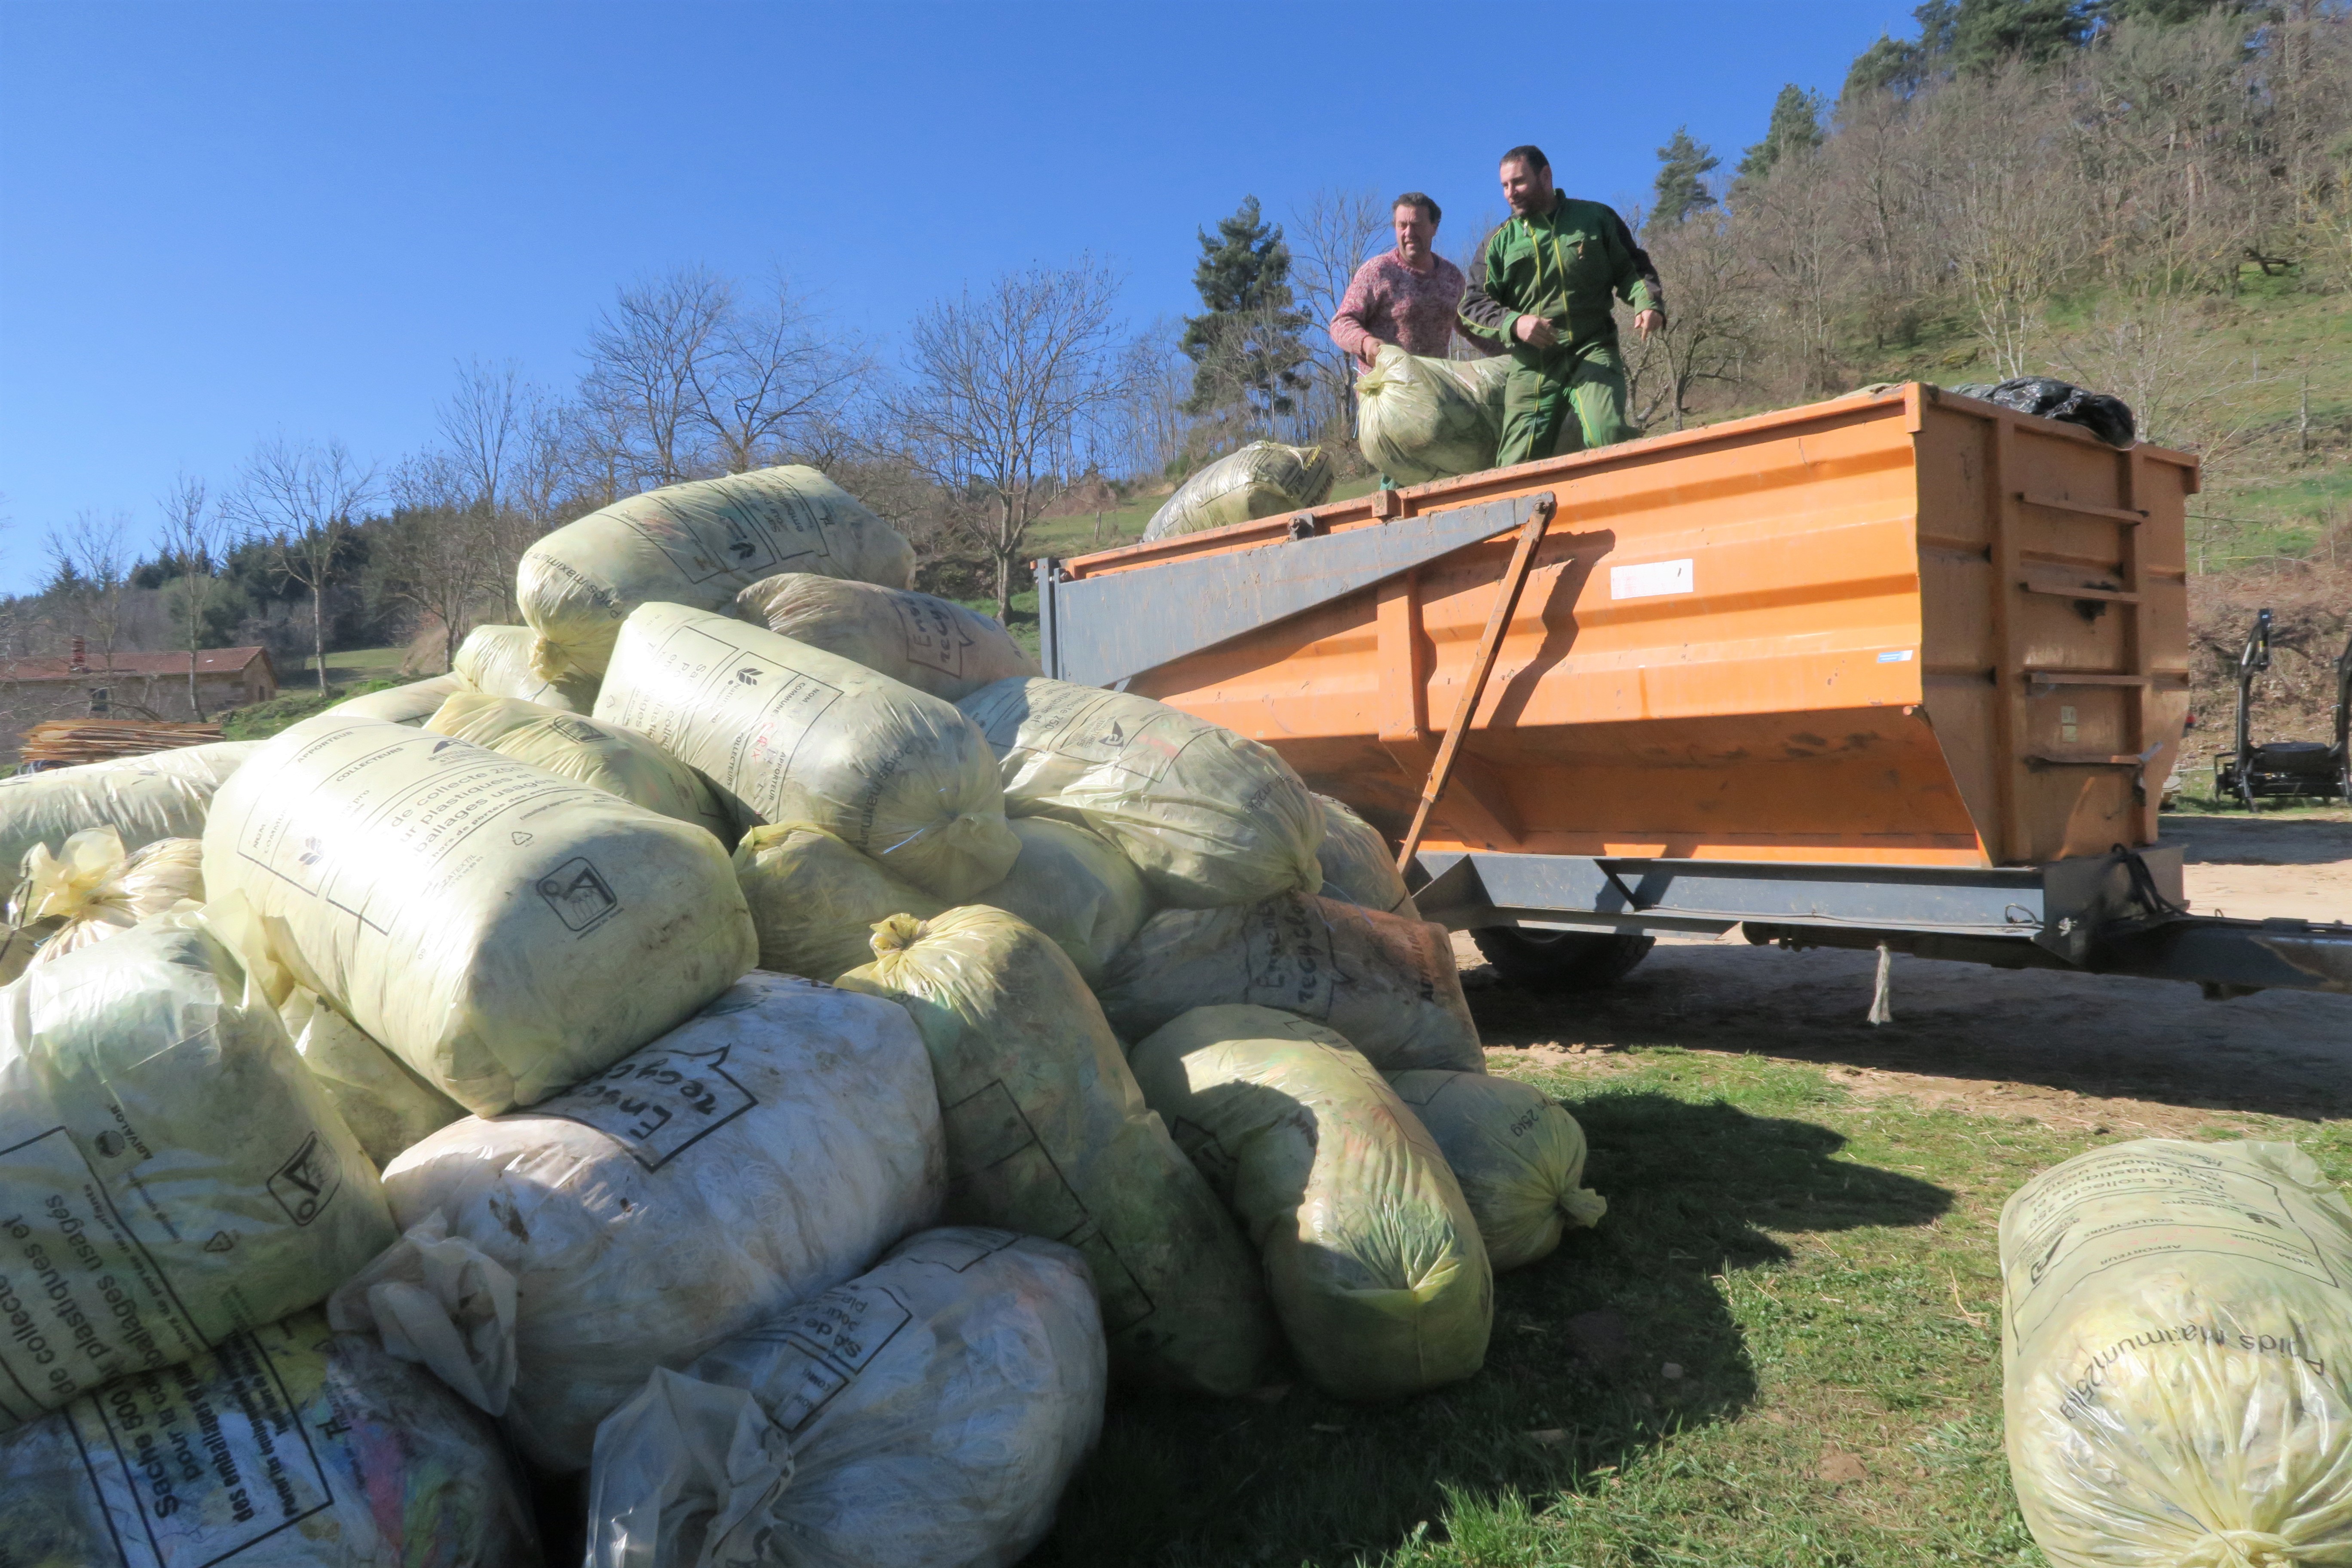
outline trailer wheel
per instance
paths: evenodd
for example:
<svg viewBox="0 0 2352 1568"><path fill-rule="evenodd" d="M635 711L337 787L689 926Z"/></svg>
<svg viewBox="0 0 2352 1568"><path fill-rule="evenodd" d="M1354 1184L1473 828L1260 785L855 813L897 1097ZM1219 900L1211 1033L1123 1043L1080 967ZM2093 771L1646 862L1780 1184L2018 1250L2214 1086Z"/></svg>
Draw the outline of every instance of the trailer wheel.
<svg viewBox="0 0 2352 1568"><path fill-rule="evenodd" d="M1623 978L1651 952L1656 939L1647 935L1540 931L1512 927L1475 929L1470 934L1480 951L1507 984L1543 994L1570 994L1601 989Z"/></svg>

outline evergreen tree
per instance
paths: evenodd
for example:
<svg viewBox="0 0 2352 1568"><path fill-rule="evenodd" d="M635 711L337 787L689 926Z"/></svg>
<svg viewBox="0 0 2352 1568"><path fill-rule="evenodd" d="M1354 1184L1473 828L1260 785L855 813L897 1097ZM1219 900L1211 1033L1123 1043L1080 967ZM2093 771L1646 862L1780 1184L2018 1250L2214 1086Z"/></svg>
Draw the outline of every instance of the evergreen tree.
<svg viewBox="0 0 2352 1568"><path fill-rule="evenodd" d="M2034 65L2045 65L2077 48L2090 37L2103 8L2098 0L1960 0L1950 36L1953 65L1962 72L1991 69L2012 57Z"/></svg>
<svg viewBox="0 0 2352 1568"><path fill-rule="evenodd" d="M1819 94L1807 92L1792 83L1784 86L1774 103L1764 139L1748 149L1737 171L1741 180L1761 178L1785 156L1814 151L1822 144L1824 135L1822 121L1825 106Z"/></svg>
<svg viewBox="0 0 2352 1568"><path fill-rule="evenodd" d="M1307 378L1297 370L1308 355L1298 336L1307 324L1307 315L1294 309L1294 296L1287 279L1291 258L1279 226L1263 220L1259 201L1252 195L1229 216L1219 221L1216 235L1197 234L1202 253L1193 280L1207 312L1187 319L1180 345L1197 368L1183 412L1198 415L1244 403L1262 417L1292 413L1296 405L1291 394L1307 386Z"/></svg>
<svg viewBox="0 0 2352 1568"><path fill-rule="evenodd" d="M1884 35L1853 62L1840 96L1842 100L1885 88L1906 98L1933 77L1947 72L1962 0L1926 0L1912 12L1921 30L1917 40L1896 39Z"/></svg>
<svg viewBox="0 0 2352 1568"><path fill-rule="evenodd" d="M2102 14L2106 22L2144 21L2161 26L2173 26L2196 22L2216 14L2243 16L2256 9L2254 0L2107 0Z"/></svg>
<svg viewBox="0 0 2352 1568"><path fill-rule="evenodd" d="M1709 148L1689 137L1686 126L1680 126L1665 147L1656 150L1662 164L1655 179L1654 209L1644 227L1647 232L1682 225L1692 213L1717 207L1717 199L1703 184L1703 176L1719 165Z"/></svg>

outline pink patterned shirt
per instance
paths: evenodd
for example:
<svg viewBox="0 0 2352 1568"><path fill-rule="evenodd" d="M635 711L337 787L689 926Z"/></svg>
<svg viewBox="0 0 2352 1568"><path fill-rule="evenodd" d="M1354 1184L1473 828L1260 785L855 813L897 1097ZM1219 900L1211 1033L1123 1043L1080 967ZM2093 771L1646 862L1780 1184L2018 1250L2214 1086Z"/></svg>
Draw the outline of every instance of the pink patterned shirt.
<svg viewBox="0 0 2352 1568"><path fill-rule="evenodd" d="M1329 336L1342 352L1360 359L1368 340L1394 343L1417 356L1444 357L1448 352L1465 281L1462 270L1443 258L1433 257L1430 272L1415 272L1392 250L1368 260L1356 271L1329 326Z"/></svg>

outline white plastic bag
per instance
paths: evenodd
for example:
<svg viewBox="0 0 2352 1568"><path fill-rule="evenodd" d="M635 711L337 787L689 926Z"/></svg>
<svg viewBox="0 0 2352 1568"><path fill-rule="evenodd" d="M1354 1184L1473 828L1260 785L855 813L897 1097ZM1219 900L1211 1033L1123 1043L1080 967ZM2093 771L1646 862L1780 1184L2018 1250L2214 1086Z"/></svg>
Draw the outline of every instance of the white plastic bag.
<svg viewBox="0 0 2352 1568"><path fill-rule="evenodd" d="M1334 480L1328 458L1319 448L1292 447L1260 439L1204 467L1186 480L1153 515L1141 538L1149 542L1318 505L1327 499Z"/></svg>
<svg viewBox="0 0 2352 1568"><path fill-rule="evenodd" d="M1325 826L1313 794L1275 752L1227 730L1149 699L1040 679L1003 680L972 694L958 704L982 730L998 760L1007 809L1014 816L1055 817L1095 831L1126 853L1159 900L1195 908L1252 902L1290 889L1312 893L1321 883L1317 850Z"/></svg>
<svg viewBox="0 0 2352 1568"><path fill-rule="evenodd" d="M1395 853L1381 836L1344 803L1318 794L1326 826L1318 853L1323 874L1321 896L1339 900L1417 922L1422 919L1396 864Z"/></svg>
<svg viewBox="0 0 2352 1568"><path fill-rule="evenodd" d="M2143 1140L2093 1150L2039 1175L2010 1197L2000 1217L2004 1404L2010 1471L2027 1525L2054 1568L2285 1568L2352 1560L2352 1205L2292 1144Z"/></svg>
<svg viewBox="0 0 2352 1568"><path fill-rule="evenodd" d="M568 667L602 675L622 622L642 604L666 602L712 611L727 610L742 587L783 572L814 574L900 588L910 586L914 552L902 536L815 468L794 465L677 484L625 499L542 537L525 553L518 574L518 596L525 617L540 639L533 651L534 668L550 678Z"/></svg>
<svg viewBox="0 0 2352 1568"><path fill-rule="evenodd" d="M416 726L427 720L447 697L473 688L454 672L350 698L329 708L325 711Z"/></svg>
<svg viewBox="0 0 2352 1568"><path fill-rule="evenodd" d="M385 1186L404 1237L333 1295L329 1312L338 1329L377 1331L393 1352L421 1362L506 1424L528 1458L554 1471L585 1468L597 1424L661 1366L681 1367L721 1341L864 1270L891 1242L937 1217L945 1176L937 1097L924 1047L902 1008L795 978L754 972L692 1020L601 1075L520 1113L449 1124L387 1166Z"/></svg>
<svg viewBox="0 0 2352 1568"><path fill-rule="evenodd" d="M619 725L526 701L470 692L451 695L423 726L426 731L474 742L509 757L606 791L669 817L700 826L731 846L737 836L731 816L705 780L648 739Z"/></svg>
<svg viewBox="0 0 2352 1568"><path fill-rule="evenodd" d="M233 1336L182 1370L141 1373L0 1439L0 1553L8 1563L58 1568L121 1564L157 1568L527 1568L540 1560L525 1486L490 1424L422 1370L399 1363L357 1337L333 1335L317 1311Z"/></svg>
<svg viewBox="0 0 2352 1568"><path fill-rule="evenodd" d="M1437 1144L1361 1054L1333 1030L1272 1008L1209 1006L1188 1012L1137 1044L1129 1058L1144 1095L1261 1249L1269 1292L1295 1355L1317 1385L1339 1398L1398 1398L1471 1375L1483 1364L1494 1312L1492 1274L1475 1220Z"/></svg>
<svg viewBox="0 0 2352 1568"><path fill-rule="evenodd" d="M1399 346L1381 347L1374 367L1357 380L1360 446L1366 459L1395 483L1410 485L1475 472L1493 468L1501 436L1503 386L1514 361L1507 355L1461 361L1412 355Z"/></svg>
<svg viewBox="0 0 2352 1568"><path fill-rule="evenodd" d="M5 948L0 948L0 974L11 979L29 964L51 962L72 951L126 931L185 901L202 902L201 841L193 837L160 839L126 853L119 831L110 825L76 833L66 840L61 854L52 855L46 845L37 845L26 854L24 880L8 904Z"/></svg>
<svg viewBox="0 0 2352 1568"><path fill-rule="evenodd" d="M1016 818L1010 824L1024 847L1008 877L974 900L1018 916L1057 942L1090 986L1098 983L1109 960L1130 942L1153 907L1139 873L1117 847L1085 828L1042 817Z"/></svg>
<svg viewBox="0 0 2352 1568"><path fill-rule="evenodd" d="M593 675L567 666L551 679L538 673L531 661L537 637L529 626L480 626L469 632L453 659L453 674L464 689L527 701L562 711L585 713L593 710L599 682Z"/></svg>
<svg viewBox="0 0 2352 1568"><path fill-rule="evenodd" d="M263 742L215 743L0 779L0 878L13 888L31 847L42 843L58 851L71 834L100 826L115 826L126 850L135 850L160 838L201 837L215 793Z"/></svg>
<svg viewBox="0 0 2352 1568"><path fill-rule="evenodd" d="M1427 1067L1483 1073L1484 1051L1463 994L1447 932L1437 925L1403 920L1331 899L1289 894L1254 904L1214 910L1167 910L1153 917L1109 964L1097 991L1110 1020L1128 1038L1140 1038L1193 1006L1247 1004L1279 1008L1329 1026L1386 1073Z"/></svg>
<svg viewBox="0 0 2352 1568"><path fill-rule="evenodd" d="M0 993L0 1230L5 1230L0 1371L0 1429L23 1422L120 1376L170 1368L246 1330L313 1304L392 1239L393 1228L374 1168L301 1065L269 1000L198 917L169 916L36 968Z"/></svg>
<svg viewBox="0 0 2352 1568"><path fill-rule="evenodd" d="M1434 1139L1463 1190L1485 1242L1493 1268L1499 1273L1533 1262L1555 1250L1567 1226L1595 1226L1607 1211L1602 1196L1581 1185L1588 1146L1580 1128L1565 1109L1532 1084L1484 1073L1422 1069L1387 1075L1390 1084Z"/></svg>
<svg viewBox="0 0 2352 1568"><path fill-rule="evenodd" d="M1106 1388L1105 1346L1089 1274L1076 1252L1046 1240L990 1228L931 1230L900 1244L873 1270L719 1346L682 1373L663 1370L598 1429L590 1501L590 1568L991 1568L1018 1561L1049 1531L1059 1494L1100 1430Z"/></svg>
<svg viewBox="0 0 2352 1568"><path fill-rule="evenodd" d="M1001 880L1020 850L1007 826L993 759L984 736L954 707L850 661L725 616L668 604L651 604L632 615L614 652L595 716L641 732L709 778L745 823L805 821L833 833L900 878L950 902L967 899Z"/></svg>
<svg viewBox="0 0 2352 1568"><path fill-rule="evenodd" d="M762 580L741 591L736 605L742 618L803 644L844 658L933 696L951 702L996 679L1043 674L1036 660L1019 647L1004 626L992 617L930 595L803 573L790 573Z"/></svg>
<svg viewBox="0 0 2352 1568"><path fill-rule="evenodd" d="M745 834L735 850L734 866L759 936L760 968L828 982L873 960L870 941L876 922L902 912L923 920L945 911L945 903L901 880L830 833L805 823L782 823L756 826Z"/></svg>
<svg viewBox="0 0 2352 1568"><path fill-rule="evenodd" d="M241 892L262 921L271 952L294 975L452 1099L487 1115L534 1101L604 1067L689 1016L751 966L755 936L725 849L707 832L470 743L382 721L322 714L273 738L221 794L205 833L205 875L212 898Z"/></svg>
<svg viewBox="0 0 2352 1568"><path fill-rule="evenodd" d="M954 1222L1001 1226L1066 1241L1086 1257L1097 1287L1114 1363L1122 1375L1232 1395L1255 1387L1271 1342L1271 1326L1247 1242L1143 1100L1114 1036L1065 952L1035 929L997 909L970 905L926 921L893 915L874 933L875 963L840 977L841 986L899 1002L917 1021L934 1066L950 1165L949 1212Z"/></svg>

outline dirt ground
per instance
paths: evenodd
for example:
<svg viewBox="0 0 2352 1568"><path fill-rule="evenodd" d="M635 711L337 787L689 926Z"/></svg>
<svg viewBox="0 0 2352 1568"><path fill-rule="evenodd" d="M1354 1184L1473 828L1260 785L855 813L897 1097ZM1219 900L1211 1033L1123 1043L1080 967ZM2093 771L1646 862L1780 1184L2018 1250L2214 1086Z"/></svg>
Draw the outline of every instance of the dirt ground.
<svg viewBox="0 0 2352 1568"><path fill-rule="evenodd" d="M2235 1110L2314 1120L2352 1116L2352 996L2273 992L2214 1003L2190 984L1895 958L1890 1026L1866 1023L1875 960L1874 953L1751 947L1736 930L1719 938L1668 938L1619 986L1581 998L1540 998L1498 986L1465 935L1455 940L1473 1007L1496 1058L1607 1074L1614 1053L1642 1046L1763 1054L1819 1063L1861 1096L1890 1093L2072 1125L2168 1135L2192 1132ZM2166 838L2185 843L2187 896L2199 913L2352 921L2352 821L2167 816Z"/></svg>

